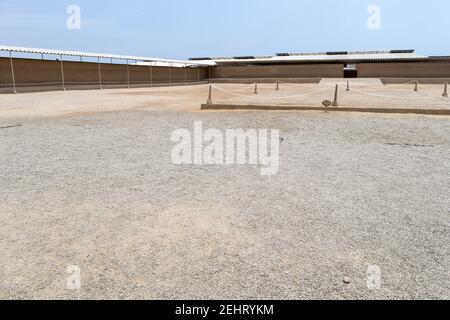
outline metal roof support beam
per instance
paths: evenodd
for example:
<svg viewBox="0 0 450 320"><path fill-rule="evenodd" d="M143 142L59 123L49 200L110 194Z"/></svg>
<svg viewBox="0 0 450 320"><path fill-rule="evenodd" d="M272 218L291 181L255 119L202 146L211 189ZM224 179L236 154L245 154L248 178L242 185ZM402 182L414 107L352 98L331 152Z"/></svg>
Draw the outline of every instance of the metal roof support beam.
<svg viewBox="0 0 450 320"><path fill-rule="evenodd" d="M129 60L126 60L127 64L126 62L127 72L127 80L128 88L130 88L130 75L129 64Z"/></svg>
<svg viewBox="0 0 450 320"><path fill-rule="evenodd" d="M153 70L151 62L149 67L150 77L150 87L153 87Z"/></svg>
<svg viewBox="0 0 450 320"><path fill-rule="evenodd" d="M171 69L172 63L169 63L169 88L171 85L172 78L171 80L172 77L172 73L171 75L172 70Z"/></svg>
<svg viewBox="0 0 450 320"><path fill-rule="evenodd" d="M63 91L66 91L65 82L64 68L63 61L63 57L64 56L60 55L60 61L61 69L62 83Z"/></svg>
<svg viewBox="0 0 450 320"><path fill-rule="evenodd" d="M10 61L11 71L13 86L13 93L16 94L17 94L16 85L15 76L13 60L12 55L12 51L8 52L10 53Z"/></svg>
<svg viewBox="0 0 450 320"><path fill-rule="evenodd" d="M102 79L101 66L100 62L100 58L98 58L98 64L99 80L100 90L103 90Z"/></svg>

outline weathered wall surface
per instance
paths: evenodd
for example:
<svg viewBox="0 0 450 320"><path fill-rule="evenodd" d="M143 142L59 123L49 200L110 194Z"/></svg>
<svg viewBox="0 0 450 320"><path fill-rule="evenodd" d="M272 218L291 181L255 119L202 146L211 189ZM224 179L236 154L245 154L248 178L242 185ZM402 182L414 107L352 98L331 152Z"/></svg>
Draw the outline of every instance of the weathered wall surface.
<svg viewBox="0 0 450 320"><path fill-rule="evenodd" d="M102 84L104 88L113 87L128 87L128 73L131 86L165 85L189 82L204 81L208 76L208 68L180 68L158 67L140 66L132 65L128 66L129 71L127 71L127 66L122 64L110 64L100 63ZM18 92L38 91L49 90L63 90L61 62L55 61L24 59L13 59L15 78ZM98 89L100 86L100 78L98 64L86 62L75 62L63 61L64 80L66 89ZM0 58L0 92L12 92L12 78L10 62L9 58Z"/></svg>
<svg viewBox="0 0 450 320"><path fill-rule="evenodd" d="M339 64L329 64L327 65L315 64L309 65L289 65L267 66L262 65L254 66L224 66L213 68L212 71L211 78L281 78L327 78L343 78L343 65Z"/></svg>
<svg viewBox="0 0 450 320"><path fill-rule="evenodd" d="M358 77L363 78L450 78L450 63L372 63L374 64L366 63L357 64L358 73Z"/></svg>
<svg viewBox="0 0 450 320"><path fill-rule="evenodd" d="M269 81L273 79L284 79L295 82L301 79L313 79L313 82L321 78L343 78L343 64L282 65L234 66L224 66L208 68L182 68L154 67L130 65L127 71L127 66L122 64L113 64L101 63L102 88L128 87L128 79L131 87L158 85L181 84L188 82L204 81L211 77L213 81L241 81L251 83L256 79L263 81ZM56 90L63 90L61 66L61 62L55 61L24 59L13 59L17 92ZM361 63L357 65L359 78L410 79L450 79L450 63ZM86 62L75 62L63 61L65 89L98 89L100 84L98 64ZM10 62L9 58L0 58L0 92L9 93L13 90Z"/></svg>

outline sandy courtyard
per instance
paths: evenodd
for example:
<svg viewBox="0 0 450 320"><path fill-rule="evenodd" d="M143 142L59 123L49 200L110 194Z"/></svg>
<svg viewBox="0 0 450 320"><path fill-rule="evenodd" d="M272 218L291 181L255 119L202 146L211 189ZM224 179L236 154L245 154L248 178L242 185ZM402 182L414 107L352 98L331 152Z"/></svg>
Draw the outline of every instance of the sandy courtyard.
<svg viewBox="0 0 450 320"><path fill-rule="evenodd" d="M450 298L450 116L434 116L307 112L200 111L200 104L207 101L208 85L184 87L119 90L51 92L0 96L0 283L0 298L51 298L240 299L313 299ZM275 128L281 132L280 171L276 176L262 176L256 166L179 166L172 163L170 156L174 144L170 141L171 133L180 127L192 130L195 120L210 128ZM67 289L67 266L80 266L82 290ZM370 265L381 268L381 289L369 290L367 286L367 269ZM429 85L423 89L436 100L420 102L426 106L448 103L439 97L441 87ZM391 88L381 95L413 95L411 86ZM225 91L252 93L245 86L218 84ZM299 85L285 91L314 90L314 85ZM215 90L213 99L230 99L229 93ZM273 91L273 84L261 86L261 93ZM355 88L365 93L379 95L375 89ZM332 98L333 90L313 101ZM363 104L376 103L373 99L361 100ZM358 97L346 96L350 104Z"/></svg>

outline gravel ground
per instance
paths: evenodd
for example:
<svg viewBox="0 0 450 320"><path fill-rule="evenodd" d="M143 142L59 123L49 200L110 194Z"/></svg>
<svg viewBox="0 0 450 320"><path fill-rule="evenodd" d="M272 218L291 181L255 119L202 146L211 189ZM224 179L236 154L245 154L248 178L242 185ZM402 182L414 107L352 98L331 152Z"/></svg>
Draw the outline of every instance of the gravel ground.
<svg viewBox="0 0 450 320"><path fill-rule="evenodd" d="M450 209L450 117L303 112L198 112L183 105L179 110L142 109L142 101L133 110L100 113L83 109L81 114L65 109L69 114L54 113L55 117L43 116L49 105L57 105L62 93L0 97L0 127L21 124L21 126L0 129L0 212L3 222L0 227L0 298L119 299L139 298L154 299L383 299L450 299L449 217ZM259 168L252 166L176 166L170 160L172 130L180 128L192 129L194 121L203 120L204 127L229 128L272 128L281 130L280 173L274 176L261 176ZM382 273L382 289L371 291L366 286L366 272L369 265L380 266ZM68 265L80 266L82 290L72 291L66 287ZM13 110L12 99L29 102ZM117 90L100 94L115 97L126 92ZM70 97L84 97L87 92L71 92ZM205 85L199 89L199 100L204 100Z"/></svg>

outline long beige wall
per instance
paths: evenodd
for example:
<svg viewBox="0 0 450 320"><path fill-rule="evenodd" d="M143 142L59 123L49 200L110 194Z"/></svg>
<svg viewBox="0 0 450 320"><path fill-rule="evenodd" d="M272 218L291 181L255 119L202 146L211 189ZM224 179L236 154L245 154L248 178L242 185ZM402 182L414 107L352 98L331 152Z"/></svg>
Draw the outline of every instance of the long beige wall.
<svg viewBox="0 0 450 320"><path fill-rule="evenodd" d="M49 90L55 90L62 89L62 78L61 63L56 61L25 59L13 59L14 71L18 92ZM129 65L129 76L130 84L135 86L152 85L163 85L180 83L200 81L204 81L208 76L208 68L178 68L141 66ZM64 61L63 66L65 84L67 89L98 88L100 83L98 64L86 62L72 62ZM122 64L108 64L102 63L100 66L103 87L108 88L108 86L128 86L128 77L127 66ZM0 58L0 92L10 92L12 89L12 77L10 61L8 58Z"/></svg>
<svg viewBox="0 0 450 320"><path fill-rule="evenodd" d="M358 77L363 78L450 78L450 63L375 63L371 64L367 63L362 63L357 65L358 73Z"/></svg>
<svg viewBox="0 0 450 320"><path fill-rule="evenodd" d="M207 80L209 76L214 79L246 79L250 81L255 78L266 79L337 78L343 77L343 65L339 64L321 65L317 64L309 65L247 66L239 66L202 68L171 68L165 67L129 66L129 78L131 86L165 85L179 83L201 81ZM62 90L62 82L61 63L57 61L22 59L13 59L18 92L50 90ZM450 78L450 63L362 63L358 66L358 77L363 78ZM99 88L99 72L97 63L64 61L63 65L66 89L92 89ZM126 87L128 81L126 65L101 63L101 70L103 88L114 87ZM12 92L12 81L10 61L8 58L0 58L0 92Z"/></svg>
<svg viewBox="0 0 450 320"><path fill-rule="evenodd" d="M319 65L321 64L312 64L310 65L289 65L267 66L260 65L256 66L235 66L225 67L225 66L213 68L212 71L211 78L315 78L319 77L338 78L343 78L343 65L339 64Z"/></svg>

